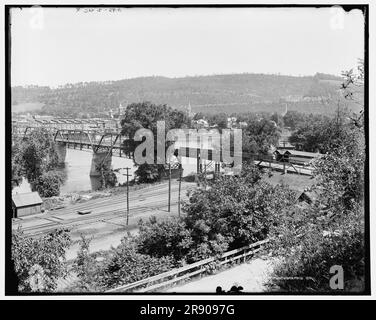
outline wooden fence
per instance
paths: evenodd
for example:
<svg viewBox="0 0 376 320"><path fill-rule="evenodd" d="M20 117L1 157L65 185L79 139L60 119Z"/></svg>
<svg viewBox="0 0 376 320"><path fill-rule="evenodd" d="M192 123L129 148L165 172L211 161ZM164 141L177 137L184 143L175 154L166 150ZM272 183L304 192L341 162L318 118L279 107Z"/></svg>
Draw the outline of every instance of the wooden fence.
<svg viewBox="0 0 376 320"><path fill-rule="evenodd" d="M212 257L180 268L174 269L158 275L154 276L129 284L106 291L108 293L137 292L151 292L162 289L177 283L206 273L210 269L212 262L221 265L225 265L237 261L241 261L245 262L247 257L248 257L263 249L263 246L270 240L266 239L225 253L219 257Z"/></svg>

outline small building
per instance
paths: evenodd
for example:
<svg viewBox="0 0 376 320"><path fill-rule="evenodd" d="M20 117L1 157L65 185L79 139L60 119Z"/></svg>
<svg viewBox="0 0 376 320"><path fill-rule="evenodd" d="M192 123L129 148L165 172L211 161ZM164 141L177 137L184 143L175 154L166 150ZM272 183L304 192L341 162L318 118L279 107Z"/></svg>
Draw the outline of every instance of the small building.
<svg viewBox="0 0 376 320"><path fill-rule="evenodd" d="M282 162L289 162L294 164L307 165L313 160L318 158L322 155L319 153L307 152L295 150L278 149L274 152L276 156L276 160Z"/></svg>
<svg viewBox="0 0 376 320"><path fill-rule="evenodd" d="M42 211L42 204L43 202L38 193L39 192L30 192L28 193L20 193L12 195L12 202L13 218L16 218L29 215L41 213Z"/></svg>
<svg viewBox="0 0 376 320"><path fill-rule="evenodd" d="M287 150L275 150L274 152L276 159L276 161L281 162L289 162L289 158L291 154L291 152Z"/></svg>

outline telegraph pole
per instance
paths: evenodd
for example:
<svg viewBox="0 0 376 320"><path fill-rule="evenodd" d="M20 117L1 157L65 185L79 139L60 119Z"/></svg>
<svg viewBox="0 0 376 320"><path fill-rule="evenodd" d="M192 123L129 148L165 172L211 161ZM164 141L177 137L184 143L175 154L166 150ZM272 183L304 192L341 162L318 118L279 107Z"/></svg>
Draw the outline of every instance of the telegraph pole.
<svg viewBox="0 0 376 320"><path fill-rule="evenodd" d="M169 183L168 190L169 188L168 195L168 212L170 212L171 206L171 163L168 164L169 174Z"/></svg>
<svg viewBox="0 0 376 320"><path fill-rule="evenodd" d="M129 170L130 168L128 167L124 169L128 170L127 171L127 175L126 173L127 179L127 210L126 221L126 225L128 225L129 221Z"/></svg>
<svg viewBox="0 0 376 320"><path fill-rule="evenodd" d="M179 181L178 202L178 215L180 218L180 209L181 205L180 201L181 195L181 188L182 176L183 168L181 164L180 165L179 167L180 171Z"/></svg>

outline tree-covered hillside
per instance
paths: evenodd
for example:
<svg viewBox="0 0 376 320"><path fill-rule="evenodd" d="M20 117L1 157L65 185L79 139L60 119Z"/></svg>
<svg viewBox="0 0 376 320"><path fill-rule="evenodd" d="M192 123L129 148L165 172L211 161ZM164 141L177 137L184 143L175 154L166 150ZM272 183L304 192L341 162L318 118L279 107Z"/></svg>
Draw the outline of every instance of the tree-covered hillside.
<svg viewBox="0 0 376 320"><path fill-rule="evenodd" d="M342 78L319 73L314 76L297 77L293 76L254 74L238 74L186 77L182 78L148 77L102 82L91 82L68 84L55 89L44 87L12 87L12 99L13 105L30 102L38 102L44 105L42 109L36 112L64 116L94 116L118 107L120 103L124 106L134 102L149 101L156 104L165 104L178 109L185 108L190 104L193 112L203 111L209 113L225 112L229 114L242 112L261 111L280 112L284 110L287 102L288 110L296 110L312 113L331 113L335 112L336 101Z"/></svg>

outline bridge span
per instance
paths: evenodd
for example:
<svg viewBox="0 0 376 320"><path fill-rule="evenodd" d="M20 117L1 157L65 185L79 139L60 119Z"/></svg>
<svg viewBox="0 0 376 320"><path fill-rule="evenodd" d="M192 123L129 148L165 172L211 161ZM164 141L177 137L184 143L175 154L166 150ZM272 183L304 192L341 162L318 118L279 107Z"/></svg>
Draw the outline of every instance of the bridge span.
<svg viewBox="0 0 376 320"><path fill-rule="evenodd" d="M67 148L82 150L91 150L93 155L91 165L90 176L97 177L102 175L102 170L107 171L110 169L112 161L112 156L124 157L126 158L133 159L133 154L125 151L125 147L124 142L130 139L117 131L101 130L86 130L72 129L74 130L43 127L48 134L49 134L55 143L57 148L58 159L60 164L64 164L66 158ZM13 126L13 134L14 134L24 139L33 131L40 128L31 126L25 127L21 127Z"/></svg>
<svg viewBox="0 0 376 320"><path fill-rule="evenodd" d="M97 177L102 176L103 172L110 170L112 162L112 156L122 157L130 159L133 159L133 153L126 151L126 143L130 140L128 136L124 136L119 131L101 130L90 130L45 128L48 133L56 144L59 161L62 165L65 161L67 148L92 151L92 159L90 172L90 176ZM271 155L248 154L243 152L241 155L242 159L254 162L256 165L269 168L271 170L281 170L286 173L289 170L295 173L312 175L312 168L306 161L283 158L281 159L276 159ZM181 157L192 157L197 159L197 173L208 172L212 171L216 173L220 172L220 166L224 164L223 150L202 149L194 146L188 147L176 147ZM13 127L13 133L24 138L32 131L41 127L30 127L22 128ZM231 156L235 156L233 150L230 151ZM218 157L214 156L218 152Z"/></svg>

